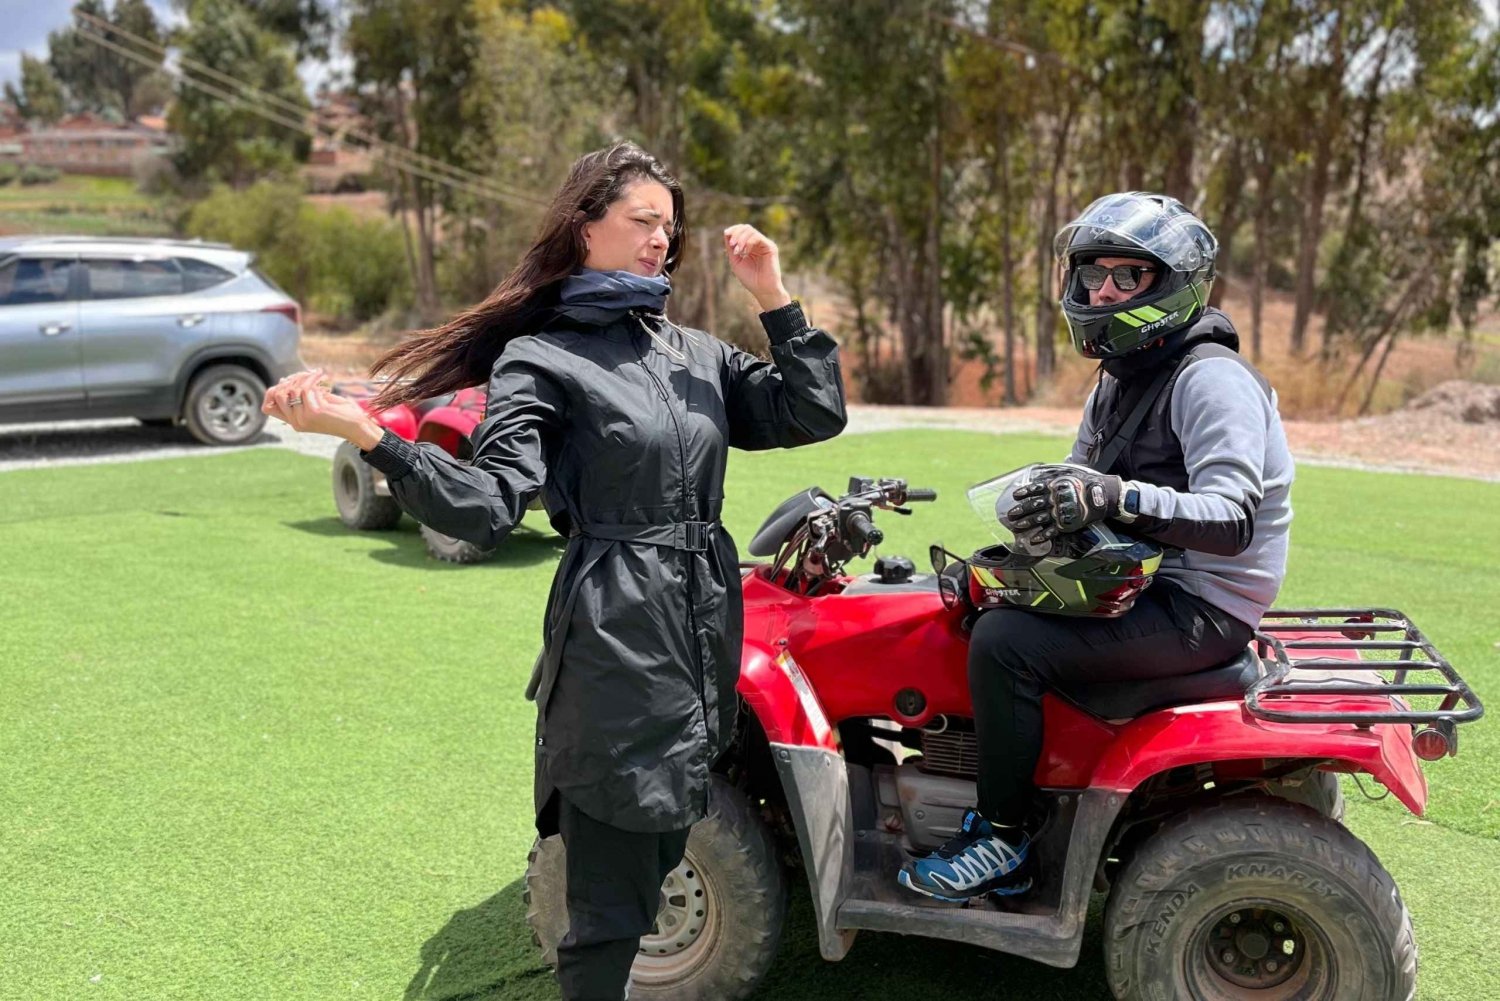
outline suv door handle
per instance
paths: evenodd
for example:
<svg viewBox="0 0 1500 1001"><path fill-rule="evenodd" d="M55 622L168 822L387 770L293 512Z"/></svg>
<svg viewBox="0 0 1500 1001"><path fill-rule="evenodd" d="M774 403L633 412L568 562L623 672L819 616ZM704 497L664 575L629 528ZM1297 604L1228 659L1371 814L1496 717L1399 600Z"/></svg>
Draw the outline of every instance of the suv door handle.
<svg viewBox="0 0 1500 1001"><path fill-rule="evenodd" d="M46 336L56 336L70 329L73 324L67 323L51 323L47 324L42 324L39 329Z"/></svg>
<svg viewBox="0 0 1500 1001"><path fill-rule="evenodd" d="M178 318L178 324L183 327L193 327L203 322L205 318L204 314L200 313L195 313L182 316Z"/></svg>

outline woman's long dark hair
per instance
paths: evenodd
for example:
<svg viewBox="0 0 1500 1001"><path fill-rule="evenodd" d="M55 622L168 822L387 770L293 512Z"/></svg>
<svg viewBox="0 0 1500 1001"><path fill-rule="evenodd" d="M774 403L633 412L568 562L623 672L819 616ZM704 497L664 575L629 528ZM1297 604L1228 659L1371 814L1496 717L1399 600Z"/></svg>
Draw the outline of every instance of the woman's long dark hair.
<svg viewBox="0 0 1500 1001"><path fill-rule="evenodd" d="M555 286L583 264L587 249L580 230L585 222L599 220L632 183L645 178L665 186L672 196L674 225L662 271L673 273L683 256L686 229L682 188L655 158L633 142L624 141L576 159L548 209L534 243L511 272L486 299L438 327L418 332L378 359L369 370L372 377L386 372L391 380L369 403L377 410L486 383L498 356L510 339L534 331L538 306Z"/></svg>

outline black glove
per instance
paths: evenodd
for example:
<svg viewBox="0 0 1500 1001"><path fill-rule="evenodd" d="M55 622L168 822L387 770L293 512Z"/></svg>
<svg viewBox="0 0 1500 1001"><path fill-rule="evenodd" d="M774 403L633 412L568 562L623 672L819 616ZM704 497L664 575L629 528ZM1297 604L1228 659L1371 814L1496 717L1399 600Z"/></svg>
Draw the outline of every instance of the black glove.
<svg viewBox="0 0 1500 1001"><path fill-rule="evenodd" d="M1076 532L1091 524L1119 515L1123 484L1121 477L1110 475L1081 473L1056 476L1046 481L1026 485L1016 490L1013 497L1019 502L1007 512L1007 521L1018 535L1027 530L1037 529L1026 538L1029 543L1042 544L1062 534Z"/></svg>

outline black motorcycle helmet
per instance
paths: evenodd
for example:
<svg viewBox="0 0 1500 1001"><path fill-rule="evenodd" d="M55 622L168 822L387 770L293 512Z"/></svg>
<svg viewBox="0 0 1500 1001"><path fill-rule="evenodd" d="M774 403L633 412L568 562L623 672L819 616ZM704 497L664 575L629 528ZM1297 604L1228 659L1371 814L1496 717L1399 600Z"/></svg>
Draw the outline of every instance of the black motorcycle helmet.
<svg viewBox="0 0 1500 1001"><path fill-rule="evenodd" d="M966 496L981 520L1003 540L998 544L980 548L965 560L968 603L977 610L1012 605L1055 614L1111 618L1124 614L1154 579L1164 551L1154 543L1129 537L1105 523L1093 524L1078 532L1062 534L1044 544L1033 544L1015 533L1005 514L1015 505L1014 492L1019 487L1077 471L1076 467L1060 464L1034 464L970 487Z"/></svg>
<svg viewBox="0 0 1500 1001"><path fill-rule="evenodd" d="M1143 192L1109 194L1097 200L1057 233L1053 247L1063 274L1061 304L1074 348L1086 358L1114 358L1174 334L1194 322L1207 305L1215 273L1217 242L1209 228L1174 197ZM1106 257L1130 257L1144 260L1157 270L1153 284L1142 294L1122 302L1094 307L1079 276L1078 266Z"/></svg>

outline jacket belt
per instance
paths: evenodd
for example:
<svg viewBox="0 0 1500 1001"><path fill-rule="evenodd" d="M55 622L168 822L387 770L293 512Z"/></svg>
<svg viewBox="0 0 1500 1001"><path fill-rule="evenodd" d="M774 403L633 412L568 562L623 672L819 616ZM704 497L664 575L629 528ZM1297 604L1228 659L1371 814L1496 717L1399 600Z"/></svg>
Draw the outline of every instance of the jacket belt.
<svg viewBox="0 0 1500 1001"><path fill-rule="evenodd" d="M606 540L660 545L687 552L701 552L707 550L710 537L721 526L718 521L691 521L665 524L629 525L589 523L574 526L570 536L586 536Z"/></svg>

